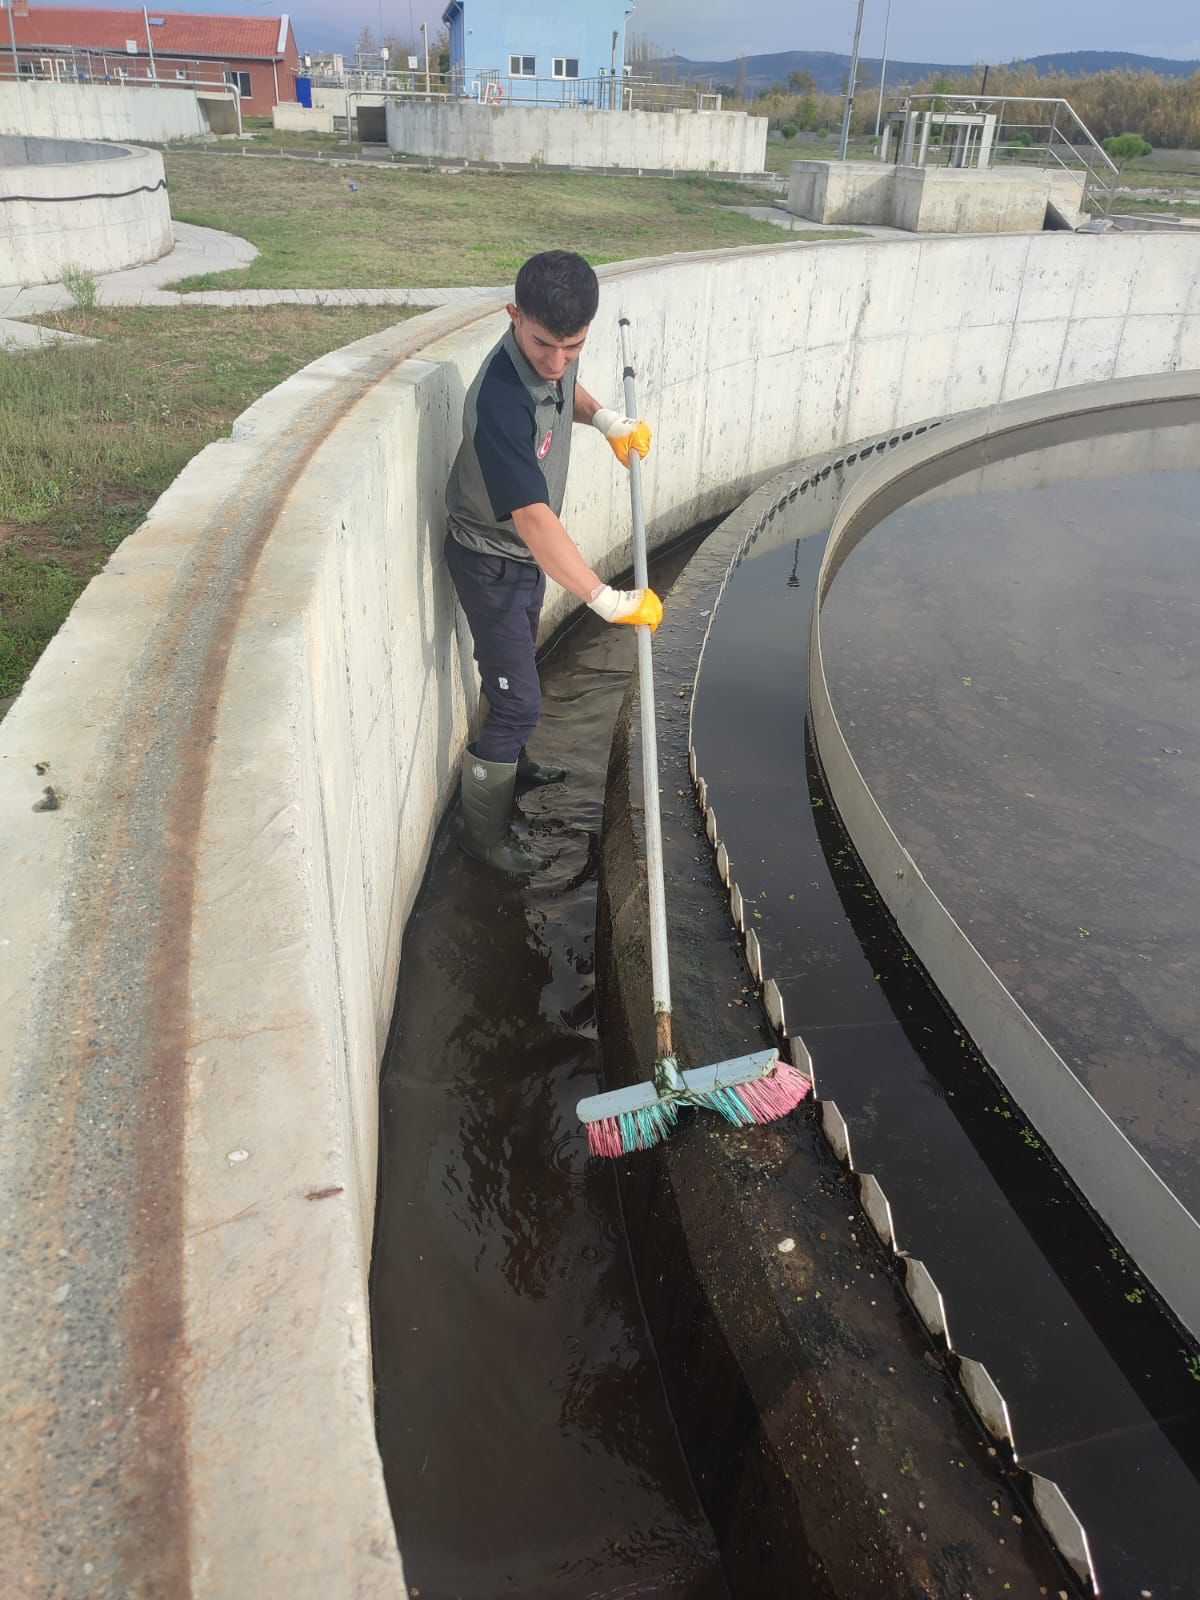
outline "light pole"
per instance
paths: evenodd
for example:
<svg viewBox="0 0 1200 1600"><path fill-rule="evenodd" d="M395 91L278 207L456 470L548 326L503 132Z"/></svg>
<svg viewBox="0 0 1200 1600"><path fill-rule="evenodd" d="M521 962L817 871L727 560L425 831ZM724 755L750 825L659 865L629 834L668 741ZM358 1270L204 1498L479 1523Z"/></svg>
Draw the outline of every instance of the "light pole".
<svg viewBox="0 0 1200 1600"><path fill-rule="evenodd" d="M839 149L839 160L846 160L858 64L865 0L858 0L857 17L854 40L841 133Z"/></svg>
<svg viewBox="0 0 1200 1600"><path fill-rule="evenodd" d="M882 112L884 97L888 49L890 22L891 0L887 0L887 6L883 44L879 97L875 130L876 139L880 135Z"/></svg>
<svg viewBox="0 0 1200 1600"><path fill-rule="evenodd" d="M8 13L8 18L13 64L13 72L19 83L20 77L19 59L15 33L14 14L14 0L7 0L6 8Z"/></svg>
<svg viewBox="0 0 1200 1600"><path fill-rule="evenodd" d="M145 31L150 68L150 76L152 80L157 81L157 72L147 6L143 3L143 12Z"/></svg>

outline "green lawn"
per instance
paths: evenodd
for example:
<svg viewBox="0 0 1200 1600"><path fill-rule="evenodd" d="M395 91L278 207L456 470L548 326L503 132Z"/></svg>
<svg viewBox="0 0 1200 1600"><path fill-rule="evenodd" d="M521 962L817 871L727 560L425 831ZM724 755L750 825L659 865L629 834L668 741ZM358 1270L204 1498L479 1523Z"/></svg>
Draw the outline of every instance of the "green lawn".
<svg viewBox="0 0 1200 1600"><path fill-rule="evenodd" d="M184 279L182 289L400 287L482 285L509 283L526 257L548 247L574 247L595 264L670 252L781 241L780 231L722 208L761 201L767 192L701 177L623 179L605 176L525 173L438 173L420 170L246 159L203 152L169 152L166 158L173 216L182 221L227 230L253 241L262 254L248 268Z"/></svg>
<svg viewBox="0 0 1200 1600"><path fill-rule="evenodd" d="M48 321L101 339L95 346L61 345L19 354L0 352L0 699L15 693L89 579L200 447L228 433L232 421L255 399L317 356L398 321L411 313L383 308L280 308L137 310L68 314Z"/></svg>

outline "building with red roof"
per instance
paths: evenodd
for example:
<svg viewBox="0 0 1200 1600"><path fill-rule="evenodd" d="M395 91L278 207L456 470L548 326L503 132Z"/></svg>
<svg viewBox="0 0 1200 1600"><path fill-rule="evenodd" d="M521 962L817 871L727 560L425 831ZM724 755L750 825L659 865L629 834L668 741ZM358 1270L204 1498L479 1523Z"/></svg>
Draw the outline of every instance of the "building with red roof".
<svg viewBox="0 0 1200 1600"><path fill-rule="evenodd" d="M269 116L275 103L296 100L296 75L300 68L300 59L289 16L239 17L157 11L92 9L79 7L30 7L27 0L12 0L12 19L20 72L27 75L75 81L154 79L174 83L227 81L239 87L243 114ZM0 29L0 62L9 54L10 41Z"/></svg>

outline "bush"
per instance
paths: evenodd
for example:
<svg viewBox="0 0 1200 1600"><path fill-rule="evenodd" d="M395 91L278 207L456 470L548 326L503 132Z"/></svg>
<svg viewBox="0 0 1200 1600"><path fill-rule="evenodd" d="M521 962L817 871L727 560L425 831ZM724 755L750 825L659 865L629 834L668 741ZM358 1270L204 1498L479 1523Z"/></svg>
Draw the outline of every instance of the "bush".
<svg viewBox="0 0 1200 1600"><path fill-rule="evenodd" d="M782 137L786 140L791 140L795 138L799 130L796 123L792 122L788 122L780 130Z"/></svg>
<svg viewBox="0 0 1200 1600"><path fill-rule="evenodd" d="M1103 140L1104 148L1113 160L1120 163L1138 159L1151 154L1153 146L1138 134L1127 132L1123 134L1111 136Z"/></svg>
<svg viewBox="0 0 1200 1600"><path fill-rule="evenodd" d="M62 281L75 306L82 311L89 312L95 309L97 301L97 282L95 276L82 267L72 266L63 268Z"/></svg>

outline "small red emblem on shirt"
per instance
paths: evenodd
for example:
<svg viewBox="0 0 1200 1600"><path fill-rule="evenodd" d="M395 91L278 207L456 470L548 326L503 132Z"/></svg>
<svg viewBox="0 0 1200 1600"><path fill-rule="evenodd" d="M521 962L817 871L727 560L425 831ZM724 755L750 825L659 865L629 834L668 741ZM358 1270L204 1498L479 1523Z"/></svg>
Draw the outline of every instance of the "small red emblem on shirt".
<svg viewBox="0 0 1200 1600"><path fill-rule="evenodd" d="M544 440L537 451L537 456L539 460L543 460L549 453L552 443L553 434L552 430L548 430Z"/></svg>

